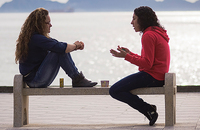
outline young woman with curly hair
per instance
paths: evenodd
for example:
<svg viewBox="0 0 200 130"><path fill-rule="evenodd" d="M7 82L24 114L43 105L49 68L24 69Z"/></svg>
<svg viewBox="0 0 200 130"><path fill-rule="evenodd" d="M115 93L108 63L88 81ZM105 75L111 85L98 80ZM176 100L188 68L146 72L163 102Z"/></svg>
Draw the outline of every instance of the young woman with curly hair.
<svg viewBox="0 0 200 130"><path fill-rule="evenodd" d="M165 73L169 72L170 58L170 51L168 43L169 39L166 31L160 24L154 11L149 7L145 6L141 6L134 10L133 18L131 24L133 25L135 32L142 32L142 38L141 40L142 44L141 55L136 54L132 52L127 48L118 46L117 50L110 49L111 54L116 57L123 58L127 61L139 67L139 72L130 75L122 79L113 85L111 87L109 92L112 97L129 105L143 114L150 120L149 125L152 126L156 121L158 117L157 109L155 105L152 105L144 101L136 95L131 94L130 91L137 88L148 87L156 87L163 86L164 84Z"/></svg>
<svg viewBox="0 0 200 130"><path fill-rule="evenodd" d="M54 39L49 36L51 26L51 21L49 13L45 8L39 8L30 13L30 14L25 21L21 29L21 31L17 40L16 49L15 56L16 54L15 60L17 64L19 61L19 68L20 72L23 76L24 83L25 81L29 87L34 88L44 88L50 85L53 81L58 73L60 66L64 70L67 75L72 79L72 87L92 87L96 85L96 82L92 82L88 80L84 77L82 73L79 73L71 57L70 52L77 50L84 50L84 43L77 41L73 44L69 44L64 42L60 42Z"/></svg>

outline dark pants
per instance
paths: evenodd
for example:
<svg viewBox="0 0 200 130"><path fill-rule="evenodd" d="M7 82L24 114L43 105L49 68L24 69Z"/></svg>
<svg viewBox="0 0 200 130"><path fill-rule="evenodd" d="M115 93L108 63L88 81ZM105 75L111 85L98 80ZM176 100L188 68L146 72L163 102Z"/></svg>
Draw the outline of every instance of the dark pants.
<svg viewBox="0 0 200 130"><path fill-rule="evenodd" d="M131 94L130 91L131 90L138 88L151 87L159 87L164 85L164 81L161 81L157 80L154 78L149 74L145 72L141 71L141 72L136 73L128 76L122 79L113 85L111 87L109 91L110 95L114 98L125 103L126 103L133 108L137 110L143 114L144 114L149 110L150 106L151 105L145 102L140 98L136 95Z"/></svg>
<svg viewBox="0 0 200 130"><path fill-rule="evenodd" d="M57 75L60 68L61 67L69 77L73 79L75 77L79 74L78 70L75 65L71 57L70 53L58 54L60 53L49 52L48 54L42 63L37 71L33 80L29 82L27 82L28 86L32 88L44 88L50 85L53 81Z"/></svg>

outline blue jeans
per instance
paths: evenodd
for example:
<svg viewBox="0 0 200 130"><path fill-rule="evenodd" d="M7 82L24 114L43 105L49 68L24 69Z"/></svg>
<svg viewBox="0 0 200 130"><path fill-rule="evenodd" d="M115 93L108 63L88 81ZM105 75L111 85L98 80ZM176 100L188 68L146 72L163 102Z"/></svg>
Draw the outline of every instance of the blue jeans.
<svg viewBox="0 0 200 130"><path fill-rule="evenodd" d="M33 80L29 82L27 82L27 85L32 88L44 88L50 85L53 81L57 75L60 68L61 67L69 77L73 79L75 77L79 74L78 70L75 65L71 57L70 53L61 54L52 52L49 52L42 63L37 71L36 73L35 71L35 76Z"/></svg>
<svg viewBox="0 0 200 130"><path fill-rule="evenodd" d="M141 71L141 72L136 73L128 76L122 79L113 85L111 87L109 91L110 95L114 98L125 103L126 103L133 108L137 110L143 114L144 114L149 110L150 106L151 105L147 103L143 101L144 100L140 98L136 95L131 94L130 91L131 90L138 88L149 87L159 87L164 85L164 81L161 81L157 80L154 78L149 74L145 72Z"/></svg>

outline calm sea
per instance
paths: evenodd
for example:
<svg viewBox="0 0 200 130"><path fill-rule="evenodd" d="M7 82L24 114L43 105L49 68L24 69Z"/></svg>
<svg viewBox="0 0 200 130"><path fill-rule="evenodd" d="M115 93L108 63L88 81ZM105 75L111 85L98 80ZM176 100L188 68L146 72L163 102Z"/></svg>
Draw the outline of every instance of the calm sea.
<svg viewBox="0 0 200 130"><path fill-rule="evenodd" d="M128 75L138 71L138 67L129 63L123 59L113 58L109 52L111 48L115 49L118 45L127 47L134 52L140 54L141 46L141 35L135 32L130 24L132 19L132 12L101 12L99 13L94 12L90 13L50 13L52 26L50 36L60 41L71 43L77 40L82 40L85 44L85 49L81 51L72 52L72 56L77 67L89 79L96 81L100 84L100 80L109 80L111 84ZM200 26L200 11L196 12L156 12L161 23L167 31L170 38L171 58L170 72L176 73L178 85L200 85L200 32L199 34ZM16 40L19 34L22 25L29 13L0 13L0 66L0 86L13 86L13 78L15 74L19 73L18 68L18 64L15 64L14 57ZM71 84L71 80L61 69L57 77L53 83L53 85L59 85L59 78L64 78L65 85Z"/></svg>

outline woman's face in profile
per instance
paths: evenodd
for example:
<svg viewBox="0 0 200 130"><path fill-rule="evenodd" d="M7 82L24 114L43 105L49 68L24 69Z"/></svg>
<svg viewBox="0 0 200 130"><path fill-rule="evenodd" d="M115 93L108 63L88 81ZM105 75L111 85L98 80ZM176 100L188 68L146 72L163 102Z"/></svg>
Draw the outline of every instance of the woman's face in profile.
<svg viewBox="0 0 200 130"><path fill-rule="evenodd" d="M135 32L137 32L141 31L140 26L138 23L138 16L134 14L133 13L133 18L131 24L133 25Z"/></svg>
<svg viewBox="0 0 200 130"><path fill-rule="evenodd" d="M48 14L45 21L46 27L46 33L50 33L50 28L52 27L51 22L50 16Z"/></svg>

